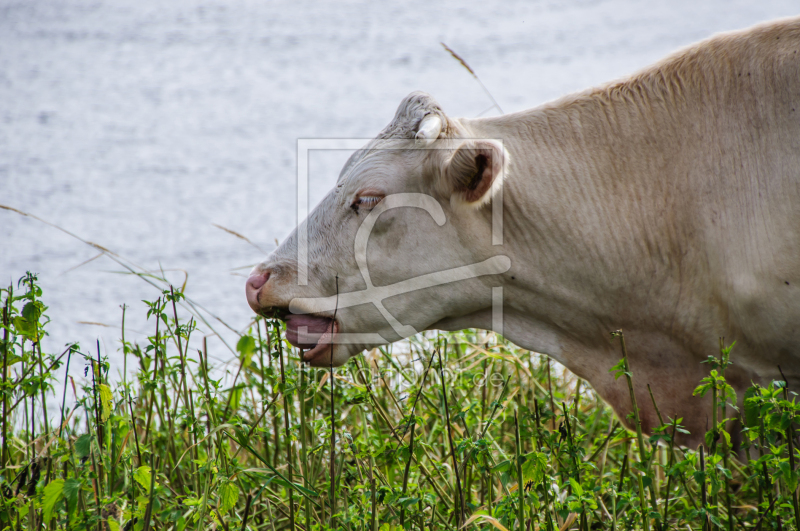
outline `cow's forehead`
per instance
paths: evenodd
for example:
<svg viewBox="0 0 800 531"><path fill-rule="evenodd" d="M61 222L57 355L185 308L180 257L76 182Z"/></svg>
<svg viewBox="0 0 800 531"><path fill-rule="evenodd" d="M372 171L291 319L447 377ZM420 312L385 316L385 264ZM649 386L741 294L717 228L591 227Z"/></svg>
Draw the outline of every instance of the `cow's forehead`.
<svg viewBox="0 0 800 531"><path fill-rule="evenodd" d="M421 121L427 116L433 114L438 115L446 127L448 120L437 102L429 95L423 92L417 91L410 94L402 100L391 122L372 140L365 146L353 154L345 164L340 173L338 180L341 183L359 161L370 155L372 151L385 149L388 144L403 144L413 149L415 136L420 126Z"/></svg>
<svg viewBox="0 0 800 531"><path fill-rule="evenodd" d="M390 165L398 161L411 150L415 149L414 142L407 139L391 138L379 138L370 141L367 145L353 153L348 159L341 171L337 180L337 187L342 187L348 180L357 179L370 171L381 167L385 165Z"/></svg>
<svg viewBox="0 0 800 531"><path fill-rule="evenodd" d="M337 180L338 187L341 187L344 182L346 176L350 174L351 170L355 167L358 162L365 154L366 150L363 148L354 152L348 159L340 172L339 176Z"/></svg>

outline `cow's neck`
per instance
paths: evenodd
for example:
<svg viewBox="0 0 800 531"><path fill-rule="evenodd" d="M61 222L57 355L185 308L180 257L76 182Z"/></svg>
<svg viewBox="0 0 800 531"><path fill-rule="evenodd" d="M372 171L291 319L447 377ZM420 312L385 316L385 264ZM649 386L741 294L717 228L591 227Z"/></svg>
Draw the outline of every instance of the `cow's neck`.
<svg viewBox="0 0 800 531"><path fill-rule="evenodd" d="M650 108L635 99L610 106L589 96L499 118L461 122L475 136L503 139L511 161L504 185L504 251L512 257L512 270L506 279L506 336L525 347L559 356L559 346L571 341L586 344L608 342L608 332L621 327L645 328L652 322L674 319L672 301L679 289L680 265L675 259L682 251L676 247L685 236L681 231L692 230L667 214L670 200L680 195L681 183L672 177L684 170L672 164L671 155L682 141L669 133L677 125L669 123L678 112Z"/></svg>

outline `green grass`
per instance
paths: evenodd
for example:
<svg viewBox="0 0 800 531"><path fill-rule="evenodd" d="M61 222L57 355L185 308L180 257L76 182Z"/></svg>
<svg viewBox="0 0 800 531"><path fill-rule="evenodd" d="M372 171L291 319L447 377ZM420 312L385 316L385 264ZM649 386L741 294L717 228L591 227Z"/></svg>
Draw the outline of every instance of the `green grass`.
<svg viewBox="0 0 800 531"><path fill-rule="evenodd" d="M744 411L735 410L736 398L723 378L731 346L709 353L709 377L698 383L698 394L711 393L716 406L705 450L683 449L672 444L682 420L665 418L654 436L624 430L610 409L583 382L540 355L519 349L493 334L471 330L450 334L431 333L359 356L335 371L304 369L299 352L284 341L282 323L258 319L236 344L237 364L226 369L211 367L203 336L211 325L188 318L183 293L168 288L155 300L124 311L148 313L152 336L140 344L122 341L118 358L137 371L134 378L111 383L107 356L94 345L72 345L63 352L41 352L41 339L46 333L47 309L35 276L28 274L16 285L0 291L2 307L2 453L0 457L2 496L1 529L159 530L406 529L798 529L798 450L792 445L800 408L783 382L749 390ZM751 448L742 461L729 447L734 418L743 420L745 445ZM619 377L636 380L623 358L615 368ZM54 373L68 364L69 379L56 385ZM52 403L67 404L56 411L46 409ZM54 388L64 389L53 401Z"/></svg>

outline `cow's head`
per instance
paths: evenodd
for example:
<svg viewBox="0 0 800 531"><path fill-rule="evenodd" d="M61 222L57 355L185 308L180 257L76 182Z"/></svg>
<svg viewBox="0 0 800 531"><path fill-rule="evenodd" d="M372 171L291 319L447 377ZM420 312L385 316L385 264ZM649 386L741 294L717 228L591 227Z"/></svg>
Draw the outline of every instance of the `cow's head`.
<svg viewBox="0 0 800 531"><path fill-rule="evenodd" d="M491 287L498 285L496 274L507 272L510 262L492 246L492 209L483 207L498 197L509 158L500 141L480 138L464 121L449 119L430 95L416 92L403 99L391 124L347 161L334 187L308 217L265 261L254 268L246 284L247 300L254 311L286 320L288 341L305 350L304 360L315 366L340 365L359 352L447 322L467 323L488 328L492 299Z"/></svg>

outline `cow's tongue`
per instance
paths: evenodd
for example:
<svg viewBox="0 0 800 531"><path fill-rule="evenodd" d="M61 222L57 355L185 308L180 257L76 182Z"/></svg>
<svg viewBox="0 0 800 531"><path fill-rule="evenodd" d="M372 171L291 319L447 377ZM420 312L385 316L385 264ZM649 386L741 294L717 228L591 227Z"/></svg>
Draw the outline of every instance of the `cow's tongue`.
<svg viewBox="0 0 800 531"><path fill-rule="evenodd" d="M286 317L287 329L286 338L293 346L304 349L311 349L317 345L325 332L330 332L332 323L331 319L322 317L318 317L307 315L290 315Z"/></svg>

